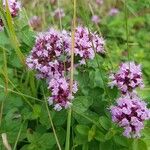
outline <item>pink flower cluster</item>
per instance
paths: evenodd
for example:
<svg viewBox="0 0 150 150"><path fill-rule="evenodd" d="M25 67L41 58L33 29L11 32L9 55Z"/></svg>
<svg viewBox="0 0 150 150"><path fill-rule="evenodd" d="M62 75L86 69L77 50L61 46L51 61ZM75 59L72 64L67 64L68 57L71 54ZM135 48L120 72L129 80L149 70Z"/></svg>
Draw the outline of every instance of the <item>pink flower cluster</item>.
<svg viewBox="0 0 150 150"><path fill-rule="evenodd" d="M26 61L28 65L29 68L33 70L37 70L38 72L38 77L41 78L52 78L55 76L62 76L64 75L64 71L67 71L69 68L69 60L66 52L70 50L70 39L68 33L65 31L60 32L56 30L52 29L51 28L48 32L42 33L41 33L37 36L35 45L32 50L30 55L27 59ZM64 67L64 63L61 57L64 55L64 57L66 57L66 64Z"/></svg>
<svg viewBox="0 0 150 150"><path fill-rule="evenodd" d="M4 30L3 29L4 24L3 23L2 19L0 17L0 31Z"/></svg>
<svg viewBox="0 0 150 150"><path fill-rule="evenodd" d="M91 21L95 24L96 24L100 23L100 17L96 15L93 15Z"/></svg>
<svg viewBox="0 0 150 150"><path fill-rule="evenodd" d="M17 16L19 11L20 11L21 7L21 3L16 0L8 0L8 4L10 12L12 16L12 17L16 17ZM6 0L3 0L3 6L6 7Z"/></svg>
<svg viewBox="0 0 150 150"><path fill-rule="evenodd" d="M8 0L8 6L12 17L16 17L18 15L20 8L21 10L21 6L20 2L19 2L16 0ZM4 25L2 20L0 17L0 31L2 31L4 27ZM3 0L3 3L4 9L5 11L6 4L6 0Z"/></svg>
<svg viewBox="0 0 150 150"><path fill-rule="evenodd" d="M111 106L111 110L112 118L113 122L115 122L119 124L119 126L124 128L124 132L123 135L130 138L133 137L131 138L141 137L140 132L144 127L144 121L150 119L150 111L147 107L145 102L140 99L136 94L133 93L129 95L126 95L122 97L117 100L117 106Z"/></svg>
<svg viewBox="0 0 150 150"><path fill-rule="evenodd" d="M59 111L60 109L61 111L62 107L67 108L71 106L71 104L70 100L72 100L74 98L70 92L70 88L69 84L70 82L68 78L67 80L63 77L59 78L53 78L49 83L49 87L48 87L52 92L52 96L48 98L49 105L50 105L54 104L54 109ZM78 90L77 85L77 84L78 83L74 82L73 87L73 91L72 91L74 95Z"/></svg>
<svg viewBox="0 0 150 150"><path fill-rule="evenodd" d="M104 46L105 42L104 39L97 34L96 33L92 33L92 32L87 29L89 28L78 26L80 27L77 27L75 34L75 55L80 57L79 62L80 60L80 64L85 64L85 60L88 59L93 59L95 56L96 51L97 53L101 53L101 54L105 53Z"/></svg>
<svg viewBox="0 0 150 150"><path fill-rule="evenodd" d="M116 8L111 8L109 12L109 16L114 16L118 14L119 12L120 11Z"/></svg>
<svg viewBox="0 0 150 150"><path fill-rule="evenodd" d="M48 89L52 91L52 95L48 100L49 104L53 104L54 105L54 109L58 111L62 109L62 107L66 108L70 106L71 96L69 86L69 80L67 74L70 68L70 57L68 51L70 51L71 47L70 48L71 39L69 35L66 31L62 31L62 32L52 29L51 28L48 32L42 33L39 34L36 39L35 45L32 50L30 55L29 56L26 60L26 62L29 68L38 72L37 77L40 78L46 78L48 83Z"/></svg>
<svg viewBox="0 0 150 150"><path fill-rule="evenodd" d="M133 138L140 137L140 132L144 127L144 121L150 119L150 111L147 107L145 102L140 99L137 95L135 89L137 87L143 87L143 81L142 77L141 66L136 64L133 62L128 62L121 64L121 65L118 72L114 74L111 75L110 78L113 81L108 84L111 86L117 86L121 91L122 95L117 101L117 106L111 106L110 108L113 122L118 123L120 127L122 127L125 129L123 135L129 138Z"/></svg>
<svg viewBox="0 0 150 150"><path fill-rule="evenodd" d="M52 16L56 19L61 19L61 18L65 17L65 13L63 9L61 8L57 8L52 14Z"/></svg>
<svg viewBox="0 0 150 150"><path fill-rule="evenodd" d="M140 65L137 65L133 62L128 62L121 64L121 65L118 72L114 74L113 73L110 77L110 79L113 81L109 83L111 87L116 86L120 89L123 94L128 93L126 92L131 92L137 87L142 87L140 88L144 87L142 76L141 67Z"/></svg>
<svg viewBox="0 0 150 150"><path fill-rule="evenodd" d="M51 95L48 100L49 104L54 106L54 109L59 111L63 108L68 108L71 104L72 98L73 100L73 96L77 91L77 83L78 82L74 81L72 94L71 95L70 89L69 82L70 84L69 74L71 61L70 57L71 51L71 34L65 30L61 32L53 29L51 29L45 33L41 33L37 36L35 44L29 56L27 57L26 62L28 67L32 70L36 70L38 79L39 78L45 78L48 84L48 88L51 92ZM95 55L93 48L94 47L95 47L96 51L100 53L104 53L104 49L103 47L104 43L103 39L96 34L94 33L89 33L87 28L79 27L76 29L75 38L75 54L78 58L74 60L93 59ZM93 44L94 46L92 46L92 42L89 41L93 39ZM78 63L78 61L74 63Z"/></svg>
<svg viewBox="0 0 150 150"><path fill-rule="evenodd" d="M42 26L42 22L41 17L37 16L32 16L34 17L31 17L29 21L29 25L35 30L36 30L40 27Z"/></svg>

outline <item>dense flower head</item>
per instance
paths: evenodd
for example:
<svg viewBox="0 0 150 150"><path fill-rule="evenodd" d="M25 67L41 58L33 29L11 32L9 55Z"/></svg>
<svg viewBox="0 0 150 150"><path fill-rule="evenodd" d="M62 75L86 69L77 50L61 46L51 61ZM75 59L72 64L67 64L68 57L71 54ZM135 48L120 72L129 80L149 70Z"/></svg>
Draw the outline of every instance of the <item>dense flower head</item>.
<svg viewBox="0 0 150 150"><path fill-rule="evenodd" d="M48 87L51 91L52 92L51 97L50 96L48 100L49 104L50 105L54 105L54 109L58 111L59 111L63 108L67 108L71 106L71 101L74 97L73 96L70 92L70 85L69 87L70 80L63 77L60 78L56 77L57 78L53 78L49 83L49 87ZM77 88L77 84L78 83L74 82L73 87L73 91L72 91L74 95L76 93L78 89Z"/></svg>
<svg viewBox="0 0 150 150"><path fill-rule="evenodd" d="M116 8L111 8L109 12L110 17L111 16L114 16L119 13L119 10Z"/></svg>
<svg viewBox="0 0 150 150"><path fill-rule="evenodd" d="M10 12L12 16L12 17L16 17L21 9L21 3L19 1L15 0L8 0L8 4ZM3 0L3 6L6 7L6 0Z"/></svg>
<svg viewBox="0 0 150 150"><path fill-rule="evenodd" d="M96 15L93 15L91 21L92 19L92 22L96 24L100 23L100 17Z"/></svg>
<svg viewBox="0 0 150 150"><path fill-rule="evenodd" d="M111 87L116 86L121 90L123 94L127 93L128 92L132 92L136 87L140 87L142 88L144 86L142 77L141 66L136 64L133 62L125 62L127 63L122 63L120 66L119 71L117 73L111 74L110 79L112 80L109 84Z"/></svg>
<svg viewBox="0 0 150 150"><path fill-rule="evenodd" d="M49 77L50 78L54 76L54 75L59 76L63 75L63 71L67 71L68 70L70 66L69 63L70 59L68 58L67 58L69 54L67 53L70 49L70 39L66 31L64 31L60 32L53 29L50 29L48 32L42 33L39 34L36 39L35 45L32 50L31 53L27 59L26 62L29 68L33 70L37 70L39 79L40 78L45 78ZM66 62L64 64L64 61L62 56L66 57Z"/></svg>
<svg viewBox="0 0 150 150"><path fill-rule="evenodd" d="M150 119L150 111L147 107L147 104L138 97L137 96L135 93L131 93L133 94L127 95L122 97L117 100L117 105L115 106L111 106L110 108L112 116L112 121L116 123L120 125L119 126L124 128L124 130L123 135L129 138L133 138L140 137L140 132L144 127L144 121Z"/></svg>
<svg viewBox="0 0 150 150"><path fill-rule="evenodd" d="M53 105L55 110L59 111L63 108L67 108L71 106L72 99L74 98L74 95L77 91L77 83L78 82L74 81L73 86L73 90L71 93L70 86L70 82L69 75L71 63L71 36L70 32L63 31L59 31L52 29L48 30L50 31L44 33L40 33L36 38L35 44L29 56L27 57L26 62L27 66L32 70L34 70L38 73L36 74L37 78L41 78L46 79L48 85L48 89L51 91L51 95L48 99L49 105ZM95 55L95 52L102 53L104 53L104 41L102 37L95 33L89 33L89 32L88 28L78 27L75 32L75 54L78 58L75 62L75 67L79 66L78 60L83 63L85 63L85 59L93 59Z"/></svg>
<svg viewBox="0 0 150 150"><path fill-rule="evenodd" d="M60 19L64 17L65 17L65 13L63 9L62 8L58 8L52 13L54 14L52 14L55 19Z"/></svg>
<svg viewBox="0 0 150 150"><path fill-rule="evenodd" d="M81 64L85 64L85 60L88 59L93 59L95 56L95 52L102 53L106 52L104 50L104 45L105 43L103 38L97 34L95 33L90 32L90 31L85 27L80 26L76 28L75 35L75 55L80 57L80 62Z"/></svg>
<svg viewBox="0 0 150 150"><path fill-rule="evenodd" d="M4 30L3 29L4 24L3 23L2 19L0 19L0 31Z"/></svg>
<svg viewBox="0 0 150 150"><path fill-rule="evenodd" d="M42 22L41 17L37 16L32 16L34 17L31 17L29 21L29 25L35 30L39 28L40 26L41 28Z"/></svg>

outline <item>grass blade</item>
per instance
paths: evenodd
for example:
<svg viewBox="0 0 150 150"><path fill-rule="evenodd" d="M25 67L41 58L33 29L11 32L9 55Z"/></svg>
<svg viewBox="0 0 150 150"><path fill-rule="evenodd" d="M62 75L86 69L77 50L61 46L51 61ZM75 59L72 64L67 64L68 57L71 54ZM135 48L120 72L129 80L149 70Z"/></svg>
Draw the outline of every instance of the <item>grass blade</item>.
<svg viewBox="0 0 150 150"><path fill-rule="evenodd" d="M23 54L20 49L20 45L15 33L15 29L13 23L12 17L10 12L8 4L8 0L6 0L6 19L8 27L8 33L10 37L11 43L16 52L17 55L20 61L24 66L25 64L25 58Z"/></svg>

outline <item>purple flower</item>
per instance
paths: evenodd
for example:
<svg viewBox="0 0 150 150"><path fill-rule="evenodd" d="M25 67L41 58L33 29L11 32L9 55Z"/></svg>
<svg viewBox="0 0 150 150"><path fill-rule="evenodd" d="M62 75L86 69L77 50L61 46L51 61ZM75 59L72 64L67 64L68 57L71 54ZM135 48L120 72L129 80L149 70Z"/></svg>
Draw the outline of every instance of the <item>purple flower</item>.
<svg viewBox="0 0 150 150"><path fill-rule="evenodd" d="M29 21L29 25L35 30L39 28L40 26L41 28L42 21L41 23L41 18L38 16L35 16L31 17Z"/></svg>
<svg viewBox="0 0 150 150"><path fill-rule="evenodd" d="M104 1L102 0L96 0L96 2L98 5L102 5Z"/></svg>
<svg viewBox="0 0 150 150"><path fill-rule="evenodd" d="M115 106L111 106L110 108L113 122L117 123L119 126L124 128L124 132L123 135L130 138L131 137L135 138L137 137L141 137L140 132L144 127L144 121L150 119L150 111L147 107L147 104L138 97L137 96L135 93L129 94L128 94L119 98L117 101L117 105Z"/></svg>
<svg viewBox="0 0 150 150"><path fill-rule="evenodd" d="M52 14L52 15L55 19L59 19L65 17L65 14L63 9L61 8L57 8Z"/></svg>
<svg viewBox="0 0 150 150"><path fill-rule="evenodd" d="M109 10L109 15L112 16L114 16L119 13L119 10L116 8L111 8L110 12Z"/></svg>
<svg viewBox="0 0 150 150"><path fill-rule="evenodd" d="M96 24L100 23L100 17L96 15L93 15L91 21L92 19L92 22Z"/></svg>
<svg viewBox="0 0 150 150"><path fill-rule="evenodd" d="M49 105L53 105L55 110L59 111L64 108L66 109L67 108L71 106L71 102L74 97L73 96L77 91L78 90L76 81L75 83L74 81L72 94L71 95L69 83L70 83L69 77L70 65L71 64L70 60L71 40L70 34L65 31L60 32L53 29L51 29L47 32L39 34L36 39L35 45L32 50L31 53L26 60L27 65L30 69L38 71L37 72L37 78L42 78L46 79L48 85L48 89L51 91L51 95L48 99L48 101Z"/></svg>
<svg viewBox="0 0 150 150"><path fill-rule="evenodd" d="M40 78L53 78L53 76L63 76L64 72L69 70L70 66L70 59L68 52L70 49L70 38L68 34L65 31L61 32L57 31L53 29L50 29L48 32L42 33L39 34L36 39L35 45L32 50L30 55L29 56L26 60L26 62L29 68L33 70L37 70L39 79ZM66 60L64 63L64 61L61 57L62 57L64 56Z"/></svg>
<svg viewBox="0 0 150 150"><path fill-rule="evenodd" d="M88 59L93 59L95 56L95 52L102 53L106 52L104 50L104 43L105 45L104 39L97 34L95 33L90 32L88 29L89 28L79 26L79 27L76 28L75 35L75 55L78 56L79 56L80 62L81 64L85 64L85 60Z"/></svg>
<svg viewBox="0 0 150 150"><path fill-rule="evenodd" d="M2 31L4 26L2 19L0 17L0 31Z"/></svg>
<svg viewBox="0 0 150 150"><path fill-rule="evenodd" d="M8 4L10 12L12 16L12 17L16 17L21 9L21 3L16 0L8 0ZM3 0L3 6L6 7L6 0Z"/></svg>
<svg viewBox="0 0 150 150"><path fill-rule="evenodd" d="M51 81L49 83L49 87L47 87L51 90L52 94L51 92L51 98L50 96L48 100L49 104L50 105L54 105L54 109L58 111L59 111L63 108L65 108L65 109L71 106L71 102L74 97L73 96L70 92L70 85L69 87L70 80L66 79L63 77L61 78L55 78L51 79ZM78 83L74 82L73 87L73 91L74 95L76 93L78 89L77 88L77 84Z"/></svg>
<svg viewBox="0 0 150 150"><path fill-rule="evenodd" d="M142 76L141 67L140 65L137 65L133 62L127 62L122 64L121 65L118 72L113 74L112 73L110 77L108 77L112 80L109 84L111 87L116 86L121 90L123 94L128 93L126 92L131 92L137 87L142 87L140 88L144 87Z"/></svg>
<svg viewBox="0 0 150 150"><path fill-rule="evenodd" d="M43 33L41 33L37 36L35 44L29 56L27 57L26 62L27 66L31 69L36 71L37 73L37 78L42 78L46 79L48 85L48 89L51 91L51 95L48 99L48 101L49 105L53 105L55 110L59 111L64 108L66 109L67 108L71 106L72 99L74 98L74 95L77 91L78 90L76 81L74 81L72 89L72 93L70 90L70 82L69 75L71 60L70 62L71 52L71 34L65 31L66 30L62 31L61 32L53 29L51 29L47 32ZM88 28L79 27L76 29L75 36L75 55L80 58L77 58L80 62L84 64L85 59L93 59L95 55L94 48L96 52L100 53L104 53L104 41L102 37L100 37L95 33L89 33ZM78 62L75 66L79 66Z"/></svg>

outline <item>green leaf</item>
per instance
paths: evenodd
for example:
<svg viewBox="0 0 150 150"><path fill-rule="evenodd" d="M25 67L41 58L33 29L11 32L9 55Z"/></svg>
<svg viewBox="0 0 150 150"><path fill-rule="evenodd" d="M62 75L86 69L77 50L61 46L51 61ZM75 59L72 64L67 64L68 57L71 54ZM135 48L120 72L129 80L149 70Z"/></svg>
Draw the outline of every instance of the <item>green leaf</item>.
<svg viewBox="0 0 150 150"><path fill-rule="evenodd" d="M35 119L39 117L41 112L41 106L37 104L36 103L33 107L33 112L32 117Z"/></svg>
<svg viewBox="0 0 150 150"><path fill-rule="evenodd" d="M28 25L24 26L18 34L18 36L22 42L26 44L28 47L32 48L32 47L34 43L34 39L35 33L30 29Z"/></svg>
<svg viewBox="0 0 150 150"><path fill-rule="evenodd" d="M90 89L89 96L93 99L99 101L101 101L103 93L104 93L104 89L103 89L99 87L95 87L95 88Z"/></svg>
<svg viewBox="0 0 150 150"><path fill-rule="evenodd" d="M45 107L42 107L42 111L41 111L39 120L41 124L47 128L47 129L51 128L50 122L48 118L48 114L47 111Z"/></svg>
<svg viewBox="0 0 150 150"><path fill-rule="evenodd" d="M52 148L56 143L56 141L53 133L48 133L40 134L36 132L34 132L31 134L28 130L27 134L27 138L30 143L29 148L30 149L37 150L35 149L43 150L47 150Z"/></svg>
<svg viewBox="0 0 150 150"><path fill-rule="evenodd" d="M12 95L9 95L8 99L9 97L9 104L13 106L14 107L19 107L23 106L23 102L21 97L14 95L10 94Z"/></svg>
<svg viewBox="0 0 150 150"><path fill-rule="evenodd" d="M94 124L90 130L89 129L88 136L88 140L89 142L94 139L96 131L96 126Z"/></svg>
<svg viewBox="0 0 150 150"><path fill-rule="evenodd" d="M77 132L83 135L88 135L88 133L90 129L88 126L84 125L77 125L76 128Z"/></svg>
<svg viewBox="0 0 150 150"><path fill-rule="evenodd" d="M97 69L95 73L95 83L94 81L95 85L95 88L97 86L103 88L104 88L104 83L105 85L104 81L103 81L105 76L104 75L101 69L101 73L99 69ZM102 77L103 75L103 79Z"/></svg>
<svg viewBox="0 0 150 150"><path fill-rule="evenodd" d="M57 127L56 131L57 135L58 138L61 145L63 145L65 142L65 138L63 137L66 137L66 131L61 127Z"/></svg>
<svg viewBox="0 0 150 150"><path fill-rule="evenodd" d="M98 141L103 142L105 141L105 137L103 133L102 132L98 130L99 131L96 131L95 139Z"/></svg>
<svg viewBox="0 0 150 150"><path fill-rule="evenodd" d="M148 148L146 144L143 140L139 139L134 139L133 143L132 144L132 149L135 150L148 150Z"/></svg>
<svg viewBox="0 0 150 150"><path fill-rule="evenodd" d="M105 140L109 140L114 136L115 132L113 130L109 130L106 134L105 136Z"/></svg>
<svg viewBox="0 0 150 150"><path fill-rule="evenodd" d="M114 138L113 138L115 143L122 146L127 147L128 147L128 142L126 137L122 136L116 136L118 135L114 136Z"/></svg>
<svg viewBox="0 0 150 150"><path fill-rule="evenodd" d="M115 150L113 149L113 145L112 141L108 140L110 141L104 142L103 141L100 145L100 148L98 149L103 150ZM118 150L117 148L116 150Z"/></svg>
<svg viewBox="0 0 150 150"><path fill-rule="evenodd" d="M84 135L77 134L74 140L74 141L76 145L80 145L84 144L88 142L87 136L82 136Z"/></svg>
<svg viewBox="0 0 150 150"><path fill-rule="evenodd" d="M1 31L0 34L0 46L4 46L5 48L5 46L10 44L10 40L9 39L6 35L6 33Z"/></svg>
<svg viewBox="0 0 150 150"><path fill-rule="evenodd" d="M58 111L54 112L53 117L53 121L56 126L60 126L64 124L65 123L67 118L67 114L66 110L61 110L63 111L57 112Z"/></svg>
<svg viewBox="0 0 150 150"><path fill-rule="evenodd" d="M88 110L89 111L87 111L83 113L74 112L73 116L77 121L79 124L84 124L84 125L92 123L98 126L100 126L99 121L98 123L99 119L99 115L93 112Z"/></svg>
<svg viewBox="0 0 150 150"><path fill-rule="evenodd" d="M31 143L37 142L36 141L36 137L38 137L38 134L34 132L32 132L34 133L30 132L30 130L27 130L27 140Z"/></svg>
<svg viewBox="0 0 150 150"><path fill-rule="evenodd" d="M79 113L82 113L86 111L89 107L90 106L92 105L93 101L94 100L87 98L89 97L82 96L78 96L80 97L76 97L73 102L73 110Z"/></svg>
<svg viewBox="0 0 150 150"><path fill-rule="evenodd" d="M14 108L8 111L5 117L6 123L10 124L16 120L14 119L17 119L19 123L20 116L21 117L19 113L19 111L15 106Z"/></svg>
<svg viewBox="0 0 150 150"><path fill-rule="evenodd" d="M40 137L39 142L43 148L43 149L44 150L44 148L47 149L51 149L56 143L56 141L53 133L46 133L44 134Z"/></svg>
<svg viewBox="0 0 150 150"><path fill-rule="evenodd" d="M0 88L0 94L1 92L0 97L0 102L4 101L6 99L6 95L4 91L5 90L1 90Z"/></svg>
<svg viewBox="0 0 150 150"><path fill-rule="evenodd" d="M111 122L107 117L103 116L101 116L99 120L102 127L106 130L108 130L111 126Z"/></svg>

